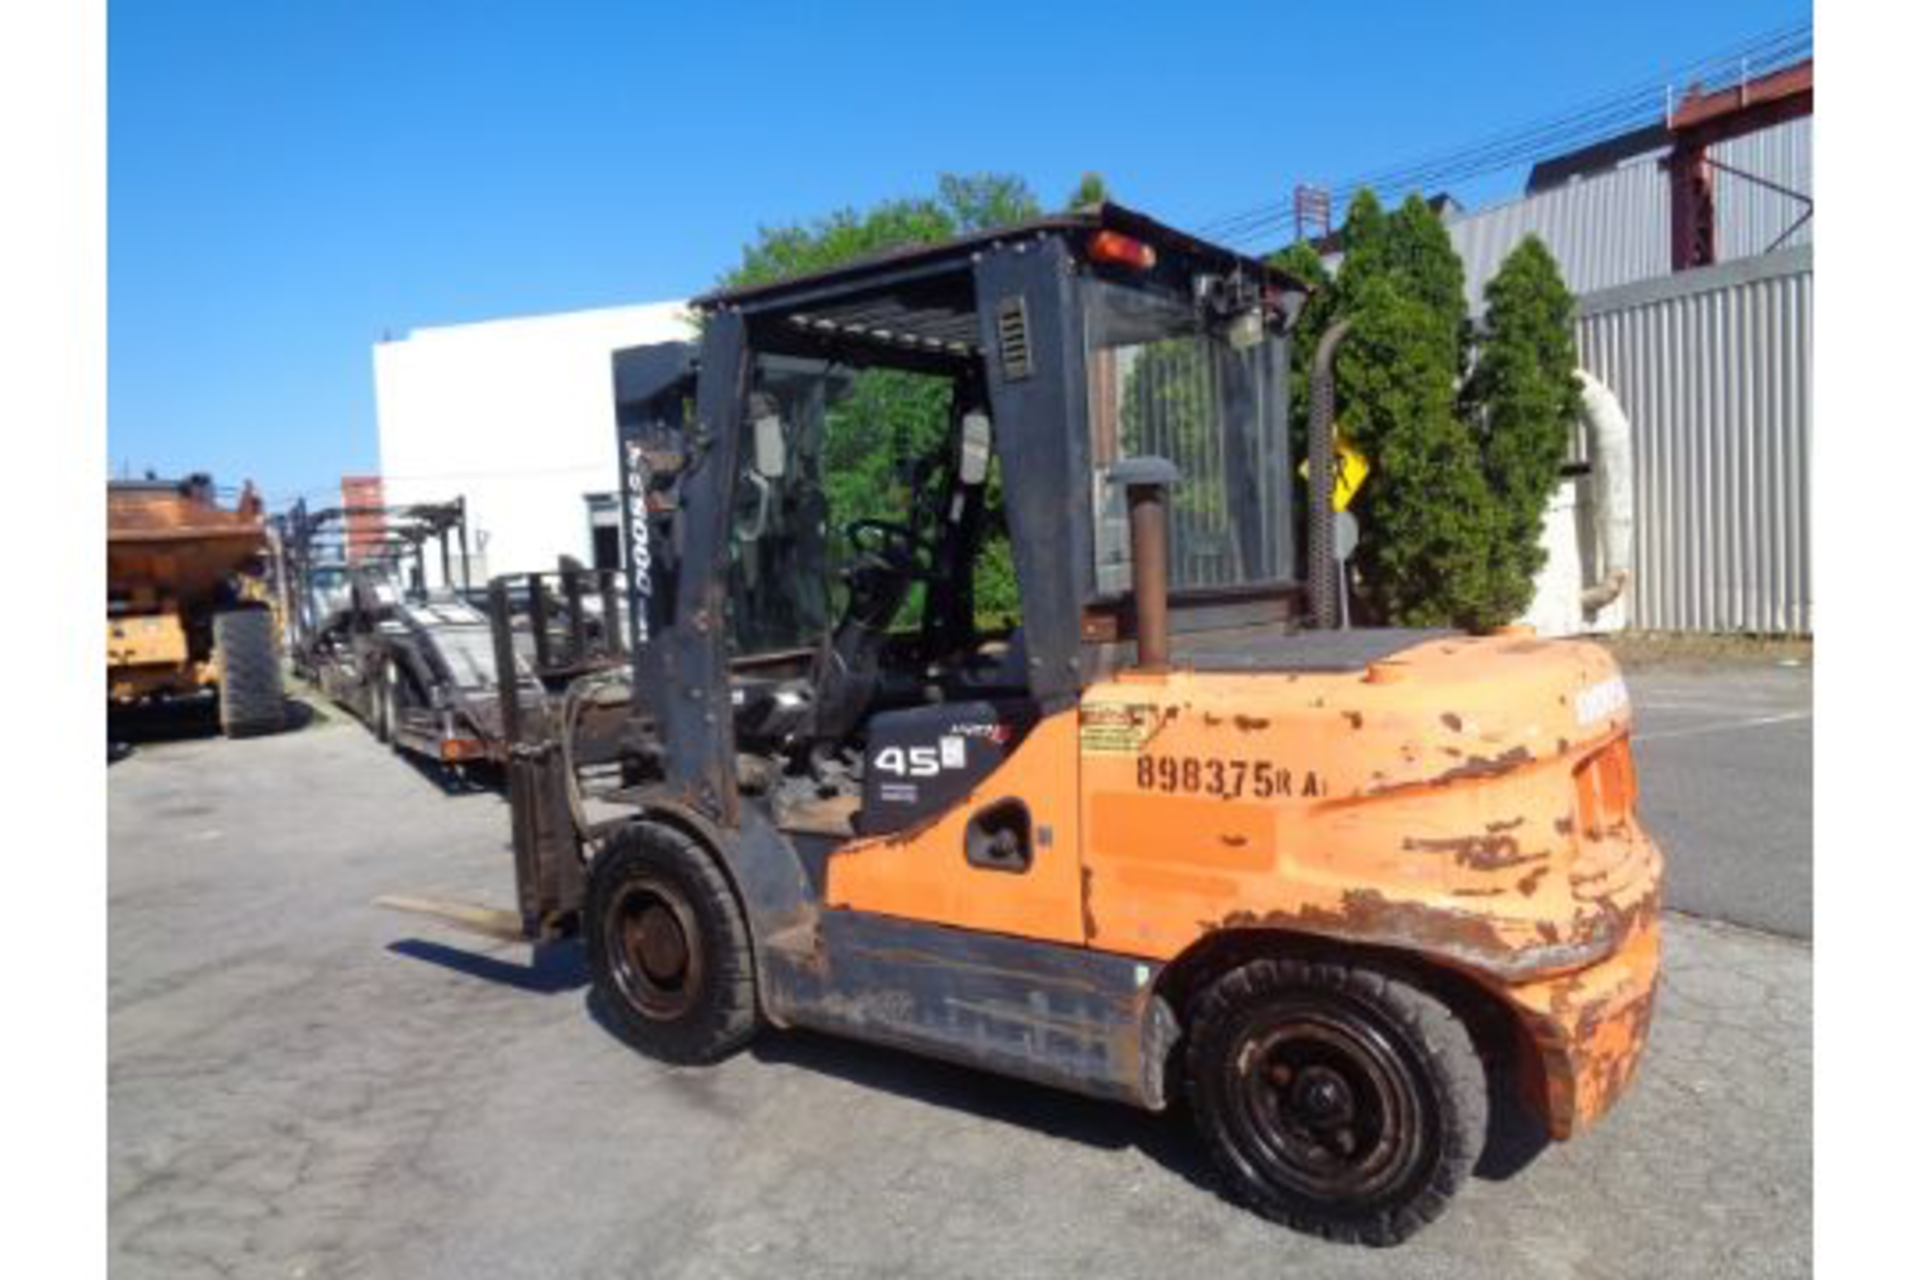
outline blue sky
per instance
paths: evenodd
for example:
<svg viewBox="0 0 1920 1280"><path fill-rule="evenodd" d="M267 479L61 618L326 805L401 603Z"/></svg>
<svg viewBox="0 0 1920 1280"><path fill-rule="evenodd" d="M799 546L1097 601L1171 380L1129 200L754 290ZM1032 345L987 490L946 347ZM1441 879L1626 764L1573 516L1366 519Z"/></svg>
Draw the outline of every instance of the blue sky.
<svg viewBox="0 0 1920 1280"><path fill-rule="evenodd" d="M1297 181L1333 182L1522 125L1809 16L1806 0L1350 5L1073 3L859 4L428 3L423 0L114 0L109 9L109 466L256 479L274 502L331 493L340 474L377 466L370 346L419 326L681 297L708 286L759 228L931 188L940 172L1000 171L1024 176L1046 203L1062 201L1083 170L1100 170L1117 197L1178 225L1197 225L1287 196ZM1476 207L1517 192L1523 170L1455 187Z"/></svg>

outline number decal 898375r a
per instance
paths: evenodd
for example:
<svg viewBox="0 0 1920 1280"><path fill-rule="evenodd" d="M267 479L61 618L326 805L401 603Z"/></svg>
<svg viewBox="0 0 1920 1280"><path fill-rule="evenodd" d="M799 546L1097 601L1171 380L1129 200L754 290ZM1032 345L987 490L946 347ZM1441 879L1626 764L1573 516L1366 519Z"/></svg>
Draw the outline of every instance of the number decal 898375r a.
<svg viewBox="0 0 1920 1280"><path fill-rule="evenodd" d="M1258 799L1323 796L1324 788L1316 773L1310 770L1297 774L1293 769L1268 762L1199 757L1143 754L1137 757L1136 782L1141 789L1161 792L1198 794L1231 800L1246 797Z"/></svg>

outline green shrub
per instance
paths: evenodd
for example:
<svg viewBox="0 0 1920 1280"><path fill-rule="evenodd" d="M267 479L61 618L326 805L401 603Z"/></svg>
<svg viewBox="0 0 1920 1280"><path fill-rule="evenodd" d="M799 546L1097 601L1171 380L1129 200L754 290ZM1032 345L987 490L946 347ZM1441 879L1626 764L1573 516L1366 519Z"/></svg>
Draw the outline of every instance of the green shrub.
<svg viewBox="0 0 1920 1280"><path fill-rule="evenodd" d="M1295 457L1305 457L1312 354L1327 326L1342 316L1354 323L1336 361L1336 418L1373 467L1352 508L1360 523L1356 593L1362 611L1381 621L1402 625L1448 624L1481 631L1524 614L1545 556L1539 545L1545 508L1555 487L1579 403L1572 326L1573 302L1545 245L1528 236L1487 287L1486 332L1476 335L1469 324L1462 265L1438 216L1416 196L1388 215L1369 191L1353 200L1342 236L1341 268L1331 281L1310 247L1295 244L1274 257L1275 264L1320 287L1296 328L1291 401Z"/></svg>

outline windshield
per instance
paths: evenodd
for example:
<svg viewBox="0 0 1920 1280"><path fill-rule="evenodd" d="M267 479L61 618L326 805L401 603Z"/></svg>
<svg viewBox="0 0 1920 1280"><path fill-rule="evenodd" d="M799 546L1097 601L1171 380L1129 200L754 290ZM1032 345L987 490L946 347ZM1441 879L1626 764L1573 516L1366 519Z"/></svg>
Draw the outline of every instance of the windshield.
<svg viewBox="0 0 1920 1280"><path fill-rule="evenodd" d="M937 490L916 468L939 455L952 402L951 380L900 370L855 370L831 362L765 355L757 359L743 431L735 498L729 587L729 635L735 655L758 655L817 646L846 606L847 586L840 571L854 558L848 528L865 520L925 530L928 520L915 508ZM923 590L917 587L893 624L899 629L917 626ZM779 459L770 475L758 450L777 438Z"/></svg>
<svg viewBox="0 0 1920 1280"><path fill-rule="evenodd" d="M1097 588L1102 595L1122 595L1132 581L1124 496L1106 483L1106 470L1125 457L1156 454L1176 464L1181 478L1172 490L1170 587L1180 589L1252 586L1284 580L1292 573L1284 346L1270 335L1241 350L1190 301L1098 280L1086 283L1091 442Z"/></svg>

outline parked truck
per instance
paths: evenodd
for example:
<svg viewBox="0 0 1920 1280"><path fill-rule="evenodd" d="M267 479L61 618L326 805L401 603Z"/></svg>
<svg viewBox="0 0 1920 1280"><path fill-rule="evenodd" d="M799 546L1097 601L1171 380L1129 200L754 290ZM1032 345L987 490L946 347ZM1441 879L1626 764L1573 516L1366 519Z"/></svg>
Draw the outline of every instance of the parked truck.
<svg viewBox="0 0 1920 1280"><path fill-rule="evenodd" d="M109 481L108 488L108 536L107 667L109 707L124 707L208 693L217 697L220 725L229 738L269 733L284 726L284 697L277 622L270 600L267 530L259 498L248 485L232 508L219 505L210 476L196 473L182 480Z"/></svg>

